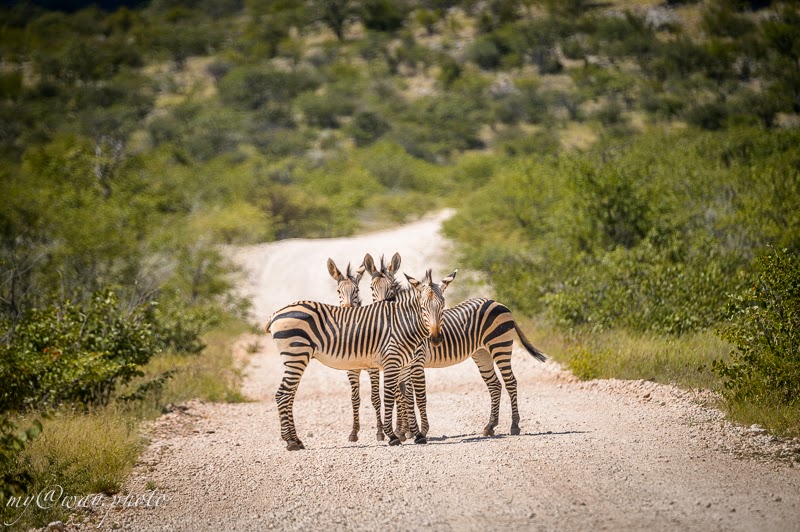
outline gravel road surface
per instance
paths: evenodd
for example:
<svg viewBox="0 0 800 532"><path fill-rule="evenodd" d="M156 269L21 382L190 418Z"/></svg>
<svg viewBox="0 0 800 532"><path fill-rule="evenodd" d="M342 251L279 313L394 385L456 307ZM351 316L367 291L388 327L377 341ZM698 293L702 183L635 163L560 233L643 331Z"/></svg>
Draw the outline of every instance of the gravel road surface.
<svg viewBox="0 0 800 532"><path fill-rule="evenodd" d="M738 427L726 422L720 412L708 406L708 396L648 382L611 380L579 382L554 362L540 363L518 348L512 365L518 381L522 436L509 436L510 408L504 391L498 437L480 437L489 413L489 397L473 361L446 369L428 370L429 444L392 447L375 439L375 417L368 399L368 378L363 373L360 441L348 442L351 414L347 376L313 361L301 381L295 405L295 421L308 450L288 453L280 435L274 395L282 375L281 362L268 335L244 335L232 349L248 364L244 392L254 401L240 404L189 403L157 420L150 429L151 444L137 465L127 488L131 495L151 494L154 486L161 497L108 511L100 529L147 530L379 530L383 531L580 530L800 531L800 440L780 441L753 427ZM348 260L359 265L365 252L403 255L402 271L420 277L426 267L433 266L435 278L444 276L456 266L438 229L447 212L396 229L349 238L318 240L291 240L238 249L233 256L246 270L241 289L254 297L254 319L263 324L273 310L305 298L337 303L334 286L324 263L331 256L342 268ZM446 293L451 306L467 295L488 295L469 283L456 290ZM365 300L370 301L366 278L361 286ZM536 346L536 330L525 333Z"/></svg>

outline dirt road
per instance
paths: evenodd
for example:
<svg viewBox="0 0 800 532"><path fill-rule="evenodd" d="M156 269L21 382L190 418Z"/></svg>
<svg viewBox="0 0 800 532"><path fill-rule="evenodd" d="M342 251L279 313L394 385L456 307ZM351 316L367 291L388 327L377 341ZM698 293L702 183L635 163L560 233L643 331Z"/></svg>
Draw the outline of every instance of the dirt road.
<svg viewBox="0 0 800 532"><path fill-rule="evenodd" d="M240 352L256 343L261 347L251 359L243 391L255 401L242 404L190 404L188 409L166 415L154 426L151 443L128 485L131 494L145 494L154 487L165 496L156 504L109 511L101 527L131 530L566 530L800 530L800 441L779 442L754 429L732 427L718 411L701 406L691 393L646 382L601 381L578 383L553 363L541 364L517 349L512 364L519 383L522 436L508 436L510 408L504 391L498 437L479 436L489 414L489 397L473 362L428 372L430 444L392 447L375 439L374 413L369 403L366 375L362 375L361 440L347 442L351 419L347 375L313 362L302 379L295 405L295 420L307 451L287 452L280 436L274 395L283 371L269 336L244 337L235 348ZM272 311L295 300L309 298L336 303L334 284L325 270L325 259L360 262L364 253L402 253L404 271L419 277L427 265L441 278L455 265L438 230L444 214L394 230L346 239L285 241L242 249L235 256L249 274L243 288L254 296L255 317L263 323ZM463 290L448 292L448 303L455 304ZM361 290L368 302L368 284L365 278ZM527 334L536 345L536 330Z"/></svg>

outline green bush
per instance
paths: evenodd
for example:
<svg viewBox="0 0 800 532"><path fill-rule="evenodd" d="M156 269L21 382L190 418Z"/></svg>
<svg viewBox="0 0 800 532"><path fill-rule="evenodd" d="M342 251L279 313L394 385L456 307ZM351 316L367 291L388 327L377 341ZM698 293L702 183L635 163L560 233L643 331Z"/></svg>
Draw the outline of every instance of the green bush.
<svg viewBox="0 0 800 532"><path fill-rule="evenodd" d="M732 324L721 330L720 336L734 346L730 361L715 361L713 368L723 380L725 397L735 403L775 403L796 408L800 405L800 312L800 256L784 250L773 250L773 252L756 260L758 273L751 289L736 296L732 302Z"/></svg>
<svg viewBox="0 0 800 532"><path fill-rule="evenodd" d="M34 420L31 427L24 431L20 431L16 423L4 415L0 420L0 508L5 508L11 496L19 497L27 495L26 491L33 479L29 471L16 467L18 458L27 445L31 442L41 433L42 425L40 421ZM0 510L0 515L4 514Z"/></svg>
<svg viewBox="0 0 800 532"><path fill-rule="evenodd" d="M501 63L503 54L494 38L490 36L481 36L471 43L467 51L467 57L473 62L483 69L489 70L497 68Z"/></svg>
<svg viewBox="0 0 800 532"><path fill-rule="evenodd" d="M80 305L68 301L41 309L30 310L18 323L3 323L3 329L8 331L6 343L0 345L0 378L4 383L0 398L0 411L18 410L30 407L57 405L63 402L75 402L82 405L106 404L115 388L141 374L140 367L162 349L152 319L152 308L148 305L125 311L114 292L107 290L95 294L88 303Z"/></svg>
<svg viewBox="0 0 800 532"><path fill-rule="evenodd" d="M447 233L462 244L462 261L489 274L498 297L524 313L548 311L566 329L587 328L597 330L619 328L677 336L713 327L724 319L725 294L740 289L755 252L769 244L796 249L800 240L800 218L792 204L800 201L800 175L795 166L800 160L796 145L797 132L770 132L747 130L711 134L693 130L671 135L645 135L621 145L615 140L587 154L550 159L521 158L495 172L483 187L462 201L459 213L445 225Z"/></svg>
<svg viewBox="0 0 800 532"><path fill-rule="evenodd" d="M420 160L405 152L400 146L386 141L382 141L371 146L362 152L360 158L363 166L380 184L389 189L407 189L421 191L429 191L436 187L432 165L424 161Z"/></svg>
<svg viewBox="0 0 800 532"><path fill-rule="evenodd" d="M353 113L354 107L350 100L342 95L326 93L321 95L315 93L307 92L302 94L296 99L296 103L303 113L307 124L313 127L324 128L339 128L339 118Z"/></svg>
<svg viewBox="0 0 800 532"><path fill-rule="evenodd" d="M500 148L504 154L511 157L535 155L548 156L556 155L560 149L560 143L557 133L551 129L547 128L530 134L515 128L509 128L498 133L495 139L494 144Z"/></svg>
<svg viewBox="0 0 800 532"><path fill-rule="evenodd" d="M375 142L389 130L391 126L376 112L365 110L360 110L354 115L353 120L349 128L350 134L354 139L356 146L363 147Z"/></svg>
<svg viewBox="0 0 800 532"><path fill-rule="evenodd" d="M623 328L639 332L656 332L664 334L679 335L711 327L723 320L727 293L740 287L739 266L735 258L721 256L711 243L704 244L682 235L668 242L657 242L650 238L633 249L618 248L611 252L598 254L593 260L587 259L571 275L565 276L565 283L546 298L550 311L560 323L570 328L587 326L595 331L613 328ZM686 245L685 241L693 241L692 248Z"/></svg>
<svg viewBox="0 0 800 532"><path fill-rule="evenodd" d="M365 27L370 30L387 32L396 31L402 28L404 24L408 9L405 2L396 0L366 0L362 2L361 15L361 19Z"/></svg>
<svg viewBox="0 0 800 532"><path fill-rule="evenodd" d="M685 113L686 119L689 123L705 130L719 130L724 126L728 116L728 110L726 105L721 102L710 102L712 103L700 104L692 107Z"/></svg>
<svg viewBox="0 0 800 532"><path fill-rule="evenodd" d="M258 109L269 103L284 103L292 99L302 92L316 89L321 81L316 73L308 70L299 69L292 71L285 71L267 67L257 66L241 66L233 69L224 76L218 83L219 94L223 102L241 109L250 111Z"/></svg>

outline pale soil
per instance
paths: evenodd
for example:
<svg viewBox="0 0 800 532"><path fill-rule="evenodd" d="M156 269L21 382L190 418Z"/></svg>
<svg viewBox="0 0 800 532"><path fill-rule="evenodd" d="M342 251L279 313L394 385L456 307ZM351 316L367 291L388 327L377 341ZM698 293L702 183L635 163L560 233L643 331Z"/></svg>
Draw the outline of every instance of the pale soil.
<svg viewBox="0 0 800 532"><path fill-rule="evenodd" d="M254 402L239 404L207 404L194 402L161 418L152 428L151 443L130 479L129 492L141 495L154 485L168 497L158 507L111 510L101 527L131 530L593 530L800 530L800 441L782 442L754 430L731 426L718 411L702 405L704 396L642 381L578 382L554 363L541 364L518 349L512 363L519 382L522 436L508 436L510 409L504 393L498 437L479 436L489 414L489 397L473 362L428 372L430 444L392 447L375 439L375 416L369 403L366 376L362 375L361 441L348 443L351 417L347 376L313 361L300 384L294 415L307 451L287 452L280 436L274 395L283 371L269 335L242 337L234 349L245 359L248 345L261 347L250 360L243 390ZM443 278L452 262L437 231L444 214L399 229L344 239L278 242L239 250L235 258L246 267L248 280L243 289L254 296L254 316L262 325L272 311L297 299L311 298L336 303L334 285L325 268L326 257L360 264L365 252L390 254L398 250L404 259L401 270L420 277L426 265L434 266L434 276ZM362 293L369 302L367 279L362 282ZM526 333L536 345L536 330Z"/></svg>

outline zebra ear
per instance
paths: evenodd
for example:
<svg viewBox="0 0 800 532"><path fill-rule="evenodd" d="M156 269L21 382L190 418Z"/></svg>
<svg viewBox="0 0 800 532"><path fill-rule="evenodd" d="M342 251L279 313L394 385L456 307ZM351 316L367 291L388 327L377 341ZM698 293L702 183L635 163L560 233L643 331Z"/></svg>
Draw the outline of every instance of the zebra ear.
<svg viewBox="0 0 800 532"><path fill-rule="evenodd" d="M399 269L401 262L401 258L399 253L395 253L392 258L390 264L388 268L388 273L394 275Z"/></svg>
<svg viewBox="0 0 800 532"><path fill-rule="evenodd" d="M411 286L415 289L420 290L420 282L406 274L404 274L407 280Z"/></svg>
<svg viewBox="0 0 800 532"><path fill-rule="evenodd" d="M357 270L354 278L356 283L357 285L360 281L365 271L365 266L362 264Z"/></svg>
<svg viewBox="0 0 800 532"><path fill-rule="evenodd" d="M453 273L443 279L440 284L440 289L443 294L444 292L447 287L455 278L457 274L458 270L456 269Z"/></svg>
<svg viewBox="0 0 800 532"><path fill-rule="evenodd" d="M336 266L334 262L331 258L328 258L327 263L327 267L330 275L335 281L340 282L343 278L342 274Z"/></svg>
<svg viewBox="0 0 800 532"><path fill-rule="evenodd" d="M370 275L373 276L377 273L376 270L373 259L371 255L367 253L362 264Z"/></svg>

